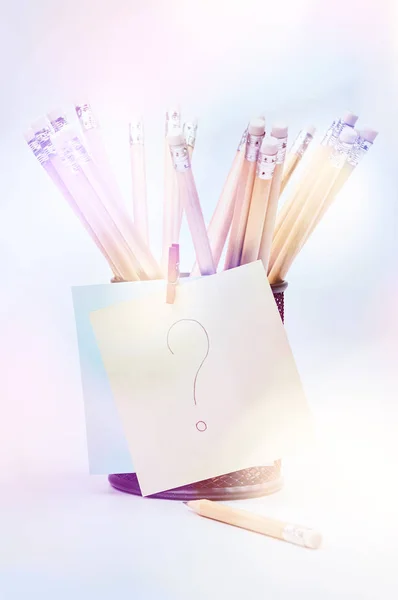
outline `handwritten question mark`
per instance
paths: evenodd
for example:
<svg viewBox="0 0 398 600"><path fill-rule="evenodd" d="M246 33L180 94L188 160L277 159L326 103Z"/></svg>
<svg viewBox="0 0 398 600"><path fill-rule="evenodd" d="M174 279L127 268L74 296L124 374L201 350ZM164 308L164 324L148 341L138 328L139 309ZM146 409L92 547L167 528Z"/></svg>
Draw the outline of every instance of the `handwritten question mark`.
<svg viewBox="0 0 398 600"><path fill-rule="evenodd" d="M171 325L168 331L167 336L167 346L170 352L174 355L174 353L170 346L169 342L169 338L171 330L179 323L184 322L192 322L197 324L201 328L204 333L206 337L207 343L207 348L206 353L199 366L196 372L193 383L193 396L195 407L197 404L196 391L197 379L200 371L204 363L208 356L210 347L210 343L209 336L204 326L198 321L194 319L180 319ZM196 422L196 427L199 432L203 432L207 430L207 425L203 420Z"/></svg>

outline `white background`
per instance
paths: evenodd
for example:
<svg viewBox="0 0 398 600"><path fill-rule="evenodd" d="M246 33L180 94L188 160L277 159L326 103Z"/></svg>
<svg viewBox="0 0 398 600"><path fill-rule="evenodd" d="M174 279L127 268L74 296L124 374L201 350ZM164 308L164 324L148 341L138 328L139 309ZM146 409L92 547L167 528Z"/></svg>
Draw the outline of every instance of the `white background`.
<svg viewBox="0 0 398 600"><path fill-rule="evenodd" d="M0 257L2 277L0 300L0 461L1 503L0 596L6 598L112 598L115 590L135 598L235 598L254 593L274 599L293 597L378 599L398 592L394 561L396 542L397 403L398 267L397 215L396 84L397 43L394 34L393 2L313 2L280 1L210 2L99 0L15 1L2 7L0 26ZM186 115L197 114L200 120L195 160L195 174L206 218L210 217L248 117L265 112L268 124L275 119L288 121L293 138L303 124L313 121L320 131L347 108L381 132L375 145L291 269L286 297L286 327L316 421L319 443L313 453L287 465L285 491L254 503L263 513L319 526L327 535L324 549L316 554L192 517L181 505L139 500L109 492L105 478L88 479L82 397L70 286L109 281L109 270L90 239L28 151L21 134L31 121L59 104L71 111L73 101L90 99L101 120L114 166L130 201L126 129L129 113L143 112L146 126L151 228L154 252L160 253L163 113L170 102L179 102ZM185 230L182 265L191 266L193 253Z"/></svg>

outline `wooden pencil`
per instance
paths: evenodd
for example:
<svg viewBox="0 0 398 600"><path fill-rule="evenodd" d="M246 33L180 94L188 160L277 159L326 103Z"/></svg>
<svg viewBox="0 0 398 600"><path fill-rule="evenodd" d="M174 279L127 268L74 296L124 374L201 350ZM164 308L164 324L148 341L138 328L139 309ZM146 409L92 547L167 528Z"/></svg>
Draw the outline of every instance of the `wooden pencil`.
<svg viewBox="0 0 398 600"><path fill-rule="evenodd" d="M124 206L124 199L112 168L103 138L100 126L91 106L89 103L83 103L81 104L75 104L75 108L86 142L89 153L101 172L102 178L106 183L115 201L120 206Z"/></svg>
<svg viewBox="0 0 398 600"><path fill-rule="evenodd" d="M286 186L289 182L294 172L304 155L313 138L315 131L315 126L310 125L300 131L291 148L287 155L285 162L281 184L280 193L281 196Z"/></svg>
<svg viewBox="0 0 398 600"><path fill-rule="evenodd" d="M333 148L344 126L353 127L359 117L350 112L345 112L342 118L335 119L329 127L324 136L320 145L315 149L310 158L299 182L291 196L284 203L277 216L273 237L273 243L269 265L271 268L275 259L275 254L278 250L278 242L277 237L282 227L285 226L285 232L282 237L288 232L298 213L301 209L303 199L307 196L321 172L323 166L327 161L331 154ZM289 223L285 225L285 219L293 209Z"/></svg>
<svg viewBox="0 0 398 600"><path fill-rule="evenodd" d="M330 192L340 173L348 154L357 138L357 133L351 129L344 129L340 135L340 141L333 151L313 189L307 198L275 261L269 274L269 280L271 284L283 281L294 259L300 251L311 228L318 213L319 208L325 200Z"/></svg>
<svg viewBox="0 0 398 600"><path fill-rule="evenodd" d="M129 246L106 208L101 201L86 175L77 161L73 150L61 131L52 140L56 153L51 156L51 162L75 200L79 208L98 235L117 269L118 274L124 281L136 281L142 279L148 279L146 272Z"/></svg>
<svg viewBox="0 0 398 600"><path fill-rule="evenodd" d="M162 253L162 271L166 279L168 271L169 248L174 243L178 243L177 226L179 215L179 205L178 188L176 178L175 170L173 166L169 145L167 140L167 136L180 131L181 123L181 113L178 107L170 108L166 113L165 135L164 148L164 188L163 211L163 230Z"/></svg>
<svg viewBox="0 0 398 600"><path fill-rule="evenodd" d="M241 168L237 185L235 203L224 269L230 269L239 266L240 262L252 194L256 171L256 165L259 151L265 130L265 121L258 119L252 119L249 125L244 160Z"/></svg>
<svg viewBox="0 0 398 600"><path fill-rule="evenodd" d="M309 232L304 241L306 242L337 196L354 171L358 164L371 148L378 132L370 128L366 128L359 132L359 138L349 154L340 172L327 197L323 202L314 220L314 222Z"/></svg>
<svg viewBox="0 0 398 600"><path fill-rule="evenodd" d="M216 268L218 267L221 257L230 229L232 221L237 187L245 155L248 127L246 127L242 135L230 170L224 185L216 207L211 219L207 230L213 257ZM191 275L196 276L200 273L196 262L192 269Z"/></svg>
<svg viewBox="0 0 398 600"><path fill-rule="evenodd" d="M188 150L190 160L192 165L192 157L196 142L197 132L198 126L198 122L196 118L192 118L184 121L183 132ZM183 209L182 204L178 195L177 196L177 218L175 223L176 227L176 232L173 238L179 239L181 230L183 215Z"/></svg>
<svg viewBox="0 0 398 600"><path fill-rule="evenodd" d="M257 162L257 168L255 181L249 211L241 259L240 264L247 264L257 260L259 254L262 235L272 181L278 149L278 140L271 137L265 137L262 142Z"/></svg>
<svg viewBox="0 0 398 600"><path fill-rule="evenodd" d="M279 144L275 168L272 180L262 234L258 258L262 260L266 272L268 273L268 266L271 249L279 198L285 158L286 153L288 129L286 125L273 125L271 135L278 139Z"/></svg>
<svg viewBox="0 0 398 600"><path fill-rule="evenodd" d="M170 146L171 153L176 174L179 195L185 212L188 224L190 230L201 275L210 275L215 273L216 271L202 211L197 190L192 172L189 154L182 132L169 135L167 139Z"/></svg>
<svg viewBox="0 0 398 600"><path fill-rule="evenodd" d="M130 159L132 183L133 214L135 226L141 237L144 242L149 245L148 209L147 204L146 174L145 161L144 132L143 122L141 118L136 118L130 122L129 127Z"/></svg>
<svg viewBox="0 0 398 600"><path fill-rule="evenodd" d="M298 545L313 549L318 549L322 543L322 535L314 529L267 517L244 510L235 508L207 500L203 499L185 502L189 509L201 516L240 528L244 529Z"/></svg>

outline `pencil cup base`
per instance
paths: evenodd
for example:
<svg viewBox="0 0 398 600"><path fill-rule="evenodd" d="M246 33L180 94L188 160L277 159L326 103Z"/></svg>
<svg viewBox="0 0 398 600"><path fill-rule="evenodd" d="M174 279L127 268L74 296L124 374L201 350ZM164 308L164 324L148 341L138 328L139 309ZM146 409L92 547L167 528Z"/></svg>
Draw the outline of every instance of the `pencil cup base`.
<svg viewBox="0 0 398 600"><path fill-rule="evenodd" d="M152 498L187 501L205 498L211 500L232 500L253 498L268 495L279 491L283 485L283 480L281 474L281 461L277 461L271 466L256 467L239 471L159 493L148 497ZM120 491L134 495L141 496L141 492L136 474L119 474L109 475L108 479L111 486Z"/></svg>

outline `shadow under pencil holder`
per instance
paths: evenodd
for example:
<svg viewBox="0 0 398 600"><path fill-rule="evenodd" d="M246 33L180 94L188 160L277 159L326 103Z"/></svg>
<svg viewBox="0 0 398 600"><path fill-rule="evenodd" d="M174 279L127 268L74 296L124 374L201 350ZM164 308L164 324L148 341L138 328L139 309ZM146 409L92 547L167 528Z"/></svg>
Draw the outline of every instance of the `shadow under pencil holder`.
<svg viewBox="0 0 398 600"><path fill-rule="evenodd" d="M275 460L273 465L253 467L197 482L155 494L149 497L154 498L186 501L205 498L211 500L225 500L244 499L268 495L279 491L283 485L281 460ZM112 487L120 491L140 496L142 495L136 473L125 473L121 474L112 474L107 477ZM287 287L287 281L271 286L274 297L282 322L284 322L284 293Z"/></svg>

